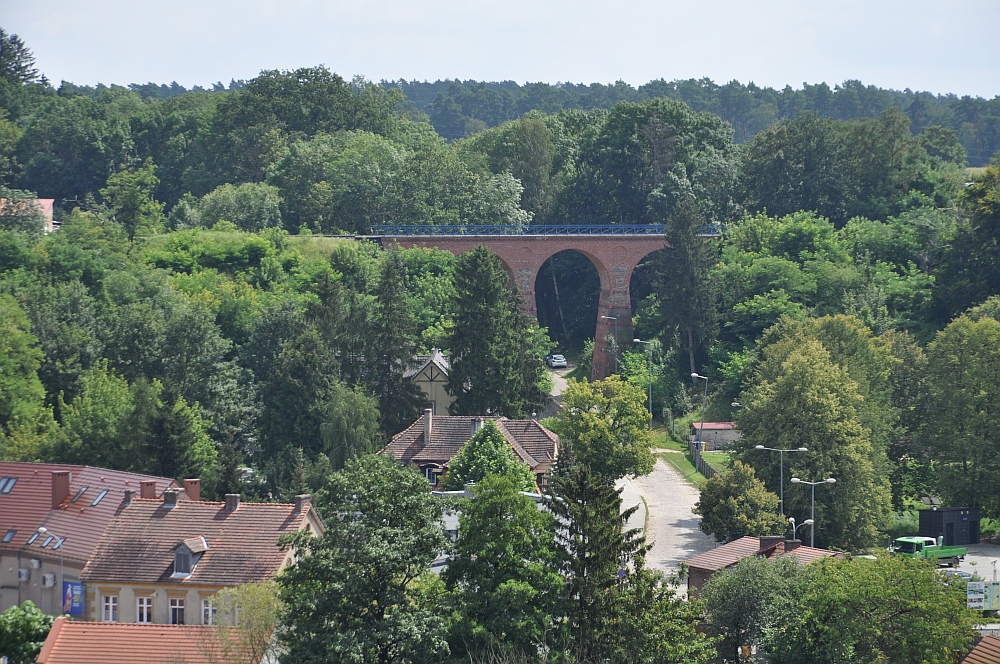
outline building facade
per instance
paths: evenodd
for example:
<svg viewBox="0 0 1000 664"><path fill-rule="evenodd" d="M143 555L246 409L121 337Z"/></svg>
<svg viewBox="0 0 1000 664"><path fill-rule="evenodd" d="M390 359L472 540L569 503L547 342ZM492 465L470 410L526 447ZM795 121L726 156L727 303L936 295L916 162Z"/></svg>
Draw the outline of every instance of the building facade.
<svg viewBox="0 0 1000 664"><path fill-rule="evenodd" d="M308 496L297 496L294 504L242 503L238 494L227 495L224 503L180 499L177 491L167 491L161 500L128 499L107 530L81 576L85 589L86 619L91 621L181 625L213 625L216 613L214 595L223 588L270 579L295 560L295 551L280 546L281 537L303 531L319 536L325 529Z"/></svg>
<svg viewBox="0 0 1000 664"><path fill-rule="evenodd" d="M107 525L114 519L128 492L156 500L167 489L180 490L180 494L187 498L187 491L198 492L198 480L188 480L188 490L182 490L173 479L79 465L0 462L0 612L29 600L49 615L67 614L80 619L84 613L81 573L96 548Z"/></svg>

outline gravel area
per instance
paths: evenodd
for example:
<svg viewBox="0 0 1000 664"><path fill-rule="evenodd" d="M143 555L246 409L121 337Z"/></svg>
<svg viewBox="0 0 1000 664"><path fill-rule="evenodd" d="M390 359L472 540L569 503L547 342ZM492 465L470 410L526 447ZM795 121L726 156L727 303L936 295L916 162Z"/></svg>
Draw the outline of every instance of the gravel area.
<svg viewBox="0 0 1000 664"><path fill-rule="evenodd" d="M702 533L699 527L700 518L691 511L700 496L698 488L685 481L680 474L658 457L654 470L650 475L631 479L630 483L646 502L649 514L647 540L653 543L653 547L647 555L647 566L669 573L677 571L681 562L693 556L716 547L714 539Z"/></svg>

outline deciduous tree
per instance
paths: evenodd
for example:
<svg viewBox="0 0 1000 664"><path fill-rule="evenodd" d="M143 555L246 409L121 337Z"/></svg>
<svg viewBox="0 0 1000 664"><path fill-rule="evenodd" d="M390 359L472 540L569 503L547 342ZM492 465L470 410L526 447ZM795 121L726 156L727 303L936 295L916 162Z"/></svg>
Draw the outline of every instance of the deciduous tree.
<svg viewBox="0 0 1000 664"><path fill-rule="evenodd" d="M403 664L448 655L444 619L437 615L419 589L419 579L430 572L430 563L448 546L441 520L443 504L431 495L424 477L385 456L365 456L350 461L342 472L334 474L316 502L329 530L320 538L301 533L292 541L302 556L278 578L286 610L281 637L288 659L306 664L334 661Z"/></svg>
<svg viewBox="0 0 1000 664"><path fill-rule="evenodd" d="M746 536L779 535L785 532L787 525L777 512L779 497L766 489L762 481L756 478L753 468L735 459L732 468L709 479L702 489L700 498L693 511L703 517L699 526L703 532L715 537L717 542L728 542Z"/></svg>
<svg viewBox="0 0 1000 664"><path fill-rule="evenodd" d="M490 475L502 475L511 478L522 491L531 491L535 489L535 481L529 466L518 458L511 446L493 420L488 419L470 440L465 443L448 465L445 488L459 491L465 484L478 482Z"/></svg>

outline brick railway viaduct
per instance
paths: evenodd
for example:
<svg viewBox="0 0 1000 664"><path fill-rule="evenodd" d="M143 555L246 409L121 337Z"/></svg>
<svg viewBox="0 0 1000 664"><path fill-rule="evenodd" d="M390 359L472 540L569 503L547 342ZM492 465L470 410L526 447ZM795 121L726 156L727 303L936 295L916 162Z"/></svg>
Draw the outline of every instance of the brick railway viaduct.
<svg viewBox="0 0 1000 664"><path fill-rule="evenodd" d="M612 346L599 340L614 339L616 318L619 346L631 344L633 337L630 295L630 280L636 266L651 253L667 247L662 228L654 226L613 226L529 227L528 231L512 232L504 227L467 227L450 232L448 228L433 227L433 234L428 233L428 227L384 227L372 230L381 233L368 237L385 247L396 245L402 248L424 247L445 250L458 255L483 244L500 257L517 287L530 314L536 316L535 284L538 273L545 261L561 251L572 250L580 252L592 262L600 277L600 288L592 372L592 379L602 379L614 371L614 356Z"/></svg>

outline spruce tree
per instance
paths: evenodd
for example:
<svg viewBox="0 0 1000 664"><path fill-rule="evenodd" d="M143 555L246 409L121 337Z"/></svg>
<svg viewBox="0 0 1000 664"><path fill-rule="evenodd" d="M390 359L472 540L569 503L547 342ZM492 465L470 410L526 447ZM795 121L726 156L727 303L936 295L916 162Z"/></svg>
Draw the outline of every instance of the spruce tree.
<svg viewBox="0 0 1000 664"><path fill-rule="evenodd" d="M524 418L541 407L547 397L538 386L544 370L540 349L535 342L535 323L522 311L520 299L498 257L482 245L458 258L455 273L455 327L450 341L451 367L447 389L456 399L450 408L454 415L501 415L512 418Z"/></svg>
<svg viewBox="0 0 1000 664"><path fill-rule="evenodd" d="M398 251L388 251L382 262L380 280L375 293L376 299L370 332L371 350L366 359L367 384L378 401L381 417L381 428L387 436L397 433L413 422L427 405L427 401L417 384L404 374L413 366L416 353L416 323L406 300L403 279L404 267Z"/></svg>
<svg viewBox="0 0 1000 664"><path fill-rule="evenodd" d="M546 503L556 519L556 569L567 581L564 591L562 613L567 619L568 638L572 640L576 657L581 661L597 660L612 656L615 624L619 621L622 604L620 600L627 585L630 565L640 567L648 548L639 528L625 528L628 519L637 511L638 505L622 511L620 492L611 481L583 466L562 464L553 479L554 498Z"/></svg>
<svg viewBox="0 0 1000 664"><path fill-rule="evenodd" d="M677 332L687 351L691 373L696 371L695 353L697 348L710 342L717 330L715 291L710 279L710 273L717 260L717 249L711 241L697 235L707 221L693 196L684 197L668 210L668 196L654 192L651 198L654 215L660 223L666 221L666 241L671 249L660 254L656 261L656 276L654 286L660 307L660 316L664 326L670 333Z"/></svg>

